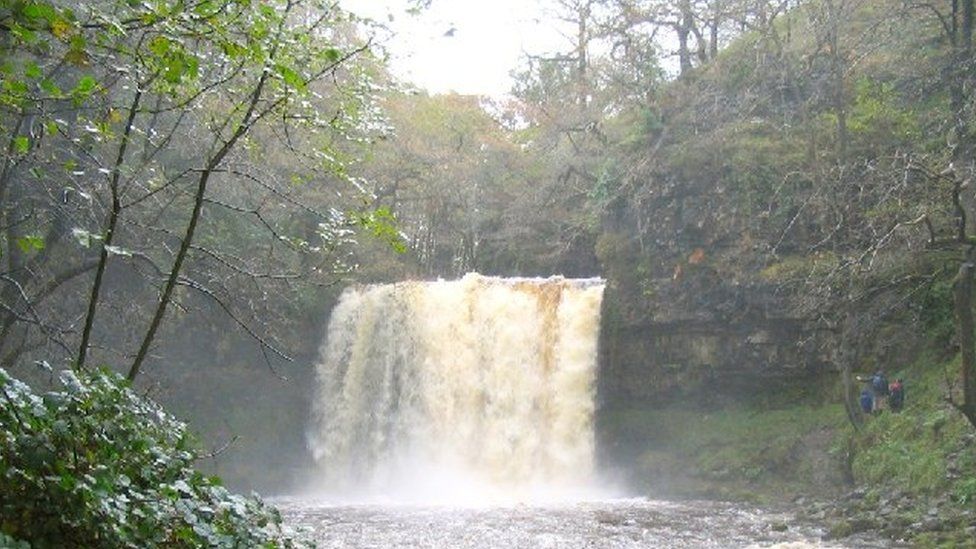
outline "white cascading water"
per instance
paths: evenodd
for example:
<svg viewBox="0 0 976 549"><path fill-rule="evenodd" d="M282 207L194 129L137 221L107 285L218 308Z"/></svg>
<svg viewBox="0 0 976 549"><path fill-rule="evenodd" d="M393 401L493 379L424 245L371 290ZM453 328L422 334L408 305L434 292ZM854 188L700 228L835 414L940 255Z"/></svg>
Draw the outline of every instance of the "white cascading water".
<svg viewBox="0 0 976 549"><path fill-rule="evenodd" d="M604 285L601 279L506 279L470 274L458 281L408 282L347 288L332 313L318 371L319 384L309 442L316 459L322 466L323 489L350 494L380 494L419 501L522 501L561 494L572 498L591 487L594 461L594 402L600 308Z"/></svg>

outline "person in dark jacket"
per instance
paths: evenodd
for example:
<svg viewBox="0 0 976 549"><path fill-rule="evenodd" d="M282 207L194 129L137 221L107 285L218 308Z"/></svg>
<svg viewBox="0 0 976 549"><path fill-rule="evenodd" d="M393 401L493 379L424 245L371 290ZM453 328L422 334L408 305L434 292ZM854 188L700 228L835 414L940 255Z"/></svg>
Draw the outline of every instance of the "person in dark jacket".
<svg viewBox="0 0 976 549"><path fill-rule="evenodd" d="M889 391L889 384L882 370L878 370L872 377L870 382L872 391L873 403L874 404L873 411L876 413L884 409Z"/></svg>

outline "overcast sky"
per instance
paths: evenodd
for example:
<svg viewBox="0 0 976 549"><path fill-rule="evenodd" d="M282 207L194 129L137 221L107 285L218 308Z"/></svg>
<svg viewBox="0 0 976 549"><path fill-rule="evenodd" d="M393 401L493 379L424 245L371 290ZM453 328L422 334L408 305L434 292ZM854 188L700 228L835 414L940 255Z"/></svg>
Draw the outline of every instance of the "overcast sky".
<svg viewBox="0 0 976 549"><path fill-rule="evenodd" d="M346 0L342 3L349 10L385 23L393 33L383 42L393 55L391 65L395 74L433 93L455 91L462 94L503 95L513 86L509 73L516 67L523 52L538 54L568 49L569 42L558 32L556 20L545 11L540 0L433 0L430 7L417 15L408 15L409 0Z"/></svg>

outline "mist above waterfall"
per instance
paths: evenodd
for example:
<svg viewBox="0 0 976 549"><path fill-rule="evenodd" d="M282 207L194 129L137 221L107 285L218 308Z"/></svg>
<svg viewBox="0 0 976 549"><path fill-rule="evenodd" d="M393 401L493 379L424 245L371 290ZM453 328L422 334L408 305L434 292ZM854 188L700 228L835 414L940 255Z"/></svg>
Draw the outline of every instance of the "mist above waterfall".
<svg viewBox="0 0 976 549"><path fill-rule="evenodd" d="M591 487L594 463L594 400L600 308L604 285L601 279L506 279L470 274L457 281L409 282L348 288L332 313L317 375L319 385L309 437L310 448L321 467L321 490L351 494L379 494L416 500L451 501L472 497L500 500L534 499L542 495L579 493Z"/></svg>

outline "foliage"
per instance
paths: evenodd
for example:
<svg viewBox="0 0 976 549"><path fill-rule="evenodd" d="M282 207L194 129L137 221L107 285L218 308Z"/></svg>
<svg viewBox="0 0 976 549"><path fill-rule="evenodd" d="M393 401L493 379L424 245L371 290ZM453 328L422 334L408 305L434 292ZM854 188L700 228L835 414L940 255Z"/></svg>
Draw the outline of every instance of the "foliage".
<svg viewBox="0 0 976 549"><path fill-rule="evenodd" d="M934 347L939 348L947 348L951 340L955 335L955 329L951 280L940 279L929 286L920 298L921 316L922 324Z"/></svg>
<svg viewBox="0 0 976 549"><path fill-rule="evenodd" d="M393 245L394 251L407 251L396 259L406 269L392 269L393 273L405 270L415 276L458 276L470 271L497 272L511 269L512 257L517 257L533 244L531 240L518 237L526 232L524 225L540 221L532 194L532 157L518 148L510 131L491 114L505 115L504 108L470 96L390 93L382 104L396 130L376 143L362 168L371 185L373 198L370 207L376 211L355 216L358 225L376 237ZM360 262L367 266L386 264L389 258L360 247Z"/></svg>
<svg viewBox="0 0 976 549"><path fill-rule="evenodd" d="M360 213L357 217L357 224L368 231L374 237L382 241L387 242L394 251L398 253L404 253L407 249L402 236L396 227L396 218L387 207L379 207L375 211Z"/></svg>
<svg viewBox="0 0 976 549"><path fill-rule="evenodd" d="M919 361L902 371L889 372L889 379L903 378L906 390L905 409L899 413L886 412L867 418L861 433L856 435L857 447L853 469L857 481L873 487L888 487L905 491L914 496L928 496L944 493L954 493L960 501L970 498L971 485L967 474L956 480L946 474L951 455L959 454L970 429L964 418L944 400L950 389L946 386L947 372L958 371L958 359L942 362L925 355ZM958 463L952 466L971 470L971 464Z"/></svg>
<svg viewBox="0 0 976 549"><path fill-rule="evenodd" d="M909 146L921 137L915 112L898 104L902 99L891 82L878 82L868 78L861 78L855 84L848 124L850 131L867 144L878 145L882 144L886 147L899 146Z"/></svg>
<svg viewBox="0 0 976 549"><path fill-rule="evenodd" d="M362 189L347 168L379 123L370 92L369 45L357 35L356 18L328 0L211 1L41 0L0 2L0 135L0 245L4 248L0 265L0 364L9 368L41 357L84 364L88 347L147 350L170 302L185 299L178 288L194 290L237 321L238 327L272 347L276 339L264 295L294 296L301 282L324 285L349 269L343 261L353 221L343 214ZM114 306L135 313L118 321L98 313ZM66 328L84 318L84 330Z"/></svg>
<svg viewBox="0 0 976 549"><path fill-rule="evenodd" d="M0 451L0 530L4 535L29 542L35 547L289 547L301 545L284 530L279 513L256 498L230 494L215 478L208 478L191 467L198 456L189 443L185 426L150 401L138 396L116 375L103 370L77 374L68 370L60 375L61 390L39 395L0 369L0 423L3 427Z"/></svg>

